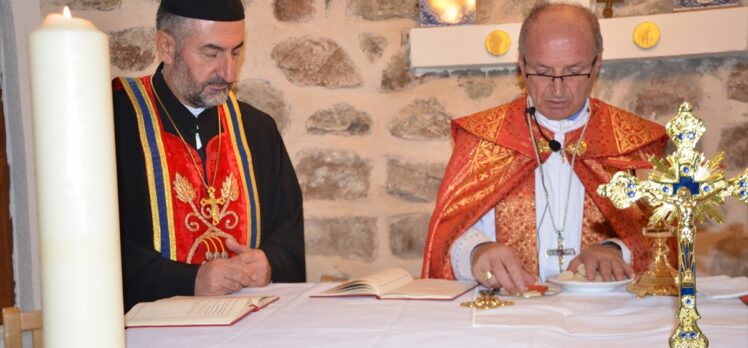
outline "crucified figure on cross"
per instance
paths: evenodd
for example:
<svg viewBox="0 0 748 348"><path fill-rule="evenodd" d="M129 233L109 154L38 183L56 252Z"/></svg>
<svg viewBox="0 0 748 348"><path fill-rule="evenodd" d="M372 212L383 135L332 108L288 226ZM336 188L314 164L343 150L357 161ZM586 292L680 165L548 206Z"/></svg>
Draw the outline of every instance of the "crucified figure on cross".
<svg viewBox="0 0 748 348"><path fill-rule="evenodd" d="M677 147L676 152L670 155L664 160L652 157L648 160L655 168L647 180L640 181L636 177L624 172L616 173L608 184L602 185L597 189L600 196L609 198L617 208L622 209L628 207L641 198L645 198L655 209L649 221L651 226L663 220L670 223L677 220L678 256L679 265L678 270L679 297L680 301L677 316L679 324L669 341L671 348L708 348L708 340L699 328L696 321L700 318L696 305L694 248L696 227L695 223L711 218L718 222L723 220L720 208L728 196L734 196L744 203L748 204L748 169L733 179L725 179L720 163L724 156L722 151L707 161L703 153L695 150L695 145L706 130L703 121L693 115L693 109L689 103L685 102L679 108L678 115L666 125L667 134Z"/></svg>

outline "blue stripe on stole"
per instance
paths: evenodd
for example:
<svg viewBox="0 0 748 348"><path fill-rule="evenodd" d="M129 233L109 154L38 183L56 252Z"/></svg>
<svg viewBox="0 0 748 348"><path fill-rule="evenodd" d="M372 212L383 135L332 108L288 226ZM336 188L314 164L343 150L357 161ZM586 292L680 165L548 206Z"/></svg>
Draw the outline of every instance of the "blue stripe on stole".
<svg viewBox="0 0 748 348"><path fill-rule="evenodd" d="M685 287L681 288L681 296L691 295L691 296L695 295L695 288L691 287Z"/></svg>
<svg viewBox="0 0 748 348"><path fill-rule="evenodd" d="M226 103L231 117L230 117L234 130L238 134L234 137L237 143L236 147L245 172L244 176L247 189L248 189L248 198L250 206L251 229L249 236L250 246L252 248L256 248L257 232L257 209L253 191L252 178L250 171L250 165L249 161L242 138L238 133L245 131L239 128L238 119L234 105L235 104L230 101Z"/></svg>
<svg viewBox="0 0 748 348"><path fill-rule="evenodd" d="M128 83L131 87L141 109L148 142L153 162L153 172L155 181L158 211L158 218L160 222L161 248L161 255L163 258L170 259L169 234L165 193L164 186L164 181L161 162L161 156L156 138L156 125L153 124L144 96L135 79L127 79Z"/></svg>

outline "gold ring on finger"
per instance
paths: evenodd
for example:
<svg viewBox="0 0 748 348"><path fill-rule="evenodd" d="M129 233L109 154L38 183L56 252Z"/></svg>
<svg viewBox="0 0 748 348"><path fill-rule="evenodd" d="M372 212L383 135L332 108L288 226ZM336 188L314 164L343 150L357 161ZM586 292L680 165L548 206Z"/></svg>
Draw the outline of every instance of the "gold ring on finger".
<svg viewBox="0 0 748 348"><path fill-rule="evenodd" d="M493 277L493 275L491 271L486 271L484 272L484 276L486 280L486 281L490 281Z"/></svg>

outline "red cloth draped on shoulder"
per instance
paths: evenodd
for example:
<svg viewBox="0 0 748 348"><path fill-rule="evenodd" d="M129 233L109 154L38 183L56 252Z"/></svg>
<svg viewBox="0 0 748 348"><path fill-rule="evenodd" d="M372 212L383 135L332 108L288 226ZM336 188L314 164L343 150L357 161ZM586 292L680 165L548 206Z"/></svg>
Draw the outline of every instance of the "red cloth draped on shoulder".
<svg viewBox="0 0 748 348"><path fill-rule="evenodd" d="M453 242L519 185L536 169L537 165L525 116L526 100L524 96L509 103L454 120L452 124L452 134L455 143L452 155L441 184L435 209L430 222L425 251L422 272L424 278L454 279L449 250ZM626 245L632 250L635 270L640 271L648 266L649 248L640 231L649 217L636 206L623 210L616 209L608 199L599 196L596 191L598 186L608 182L616 171L651 167L646 160L646 154L663 155L667 138L663 127L654 123L595 99L590 99L591 115L585 139L587 150L577 158L574 170L584 185L585 192ZM566 134L566 144L575 143L581 134L581 128ZM545 161L549 153L543 153L540 160ZM546 135L553 133L548 130L544 130ZM537 140L541 135L535 130Z"/></svg>

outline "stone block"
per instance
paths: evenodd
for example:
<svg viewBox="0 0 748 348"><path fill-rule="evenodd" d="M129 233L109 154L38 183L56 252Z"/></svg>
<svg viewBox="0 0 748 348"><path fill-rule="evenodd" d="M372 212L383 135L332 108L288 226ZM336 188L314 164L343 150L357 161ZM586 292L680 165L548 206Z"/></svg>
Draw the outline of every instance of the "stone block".
<svg viewBox="0 0 748 348"><path fill-rule="evenodd" d="M446 167L444 164L409 161L398 157L388 156L387 161L387 173L386 192L405 201L412 202L431 202L435 200L437 196L440 183Z"/></svg>
<svg viewBox="0 0 748 348"><path fill-rule="evenodd" d="M382 73L380 86L380 90L384 92L392 92L402 90L411 85L419 79L410 70L409 52L406 48L402 48L395 54L391 57Z"/></svg>
<svg viewBox="0 0 748 348"><path fill-rule="evenodd" d="M370 62L374 62L381 57L387 44L387 41L385 37L376 33L370 32L363 32L358 35L360 47Z"/></svg>
<svg viewBox="0 0 748 348"><path fill-rule="evenodd" d="M462 88L466 95L471 99L476 100L488 97L493 93L496 85L494 81L489 77L472 74L465 76L461 76L457 78L458 87Z"/></svg>
<svg viewBox="0 0 748 348"><path fill-rule="evenodd" d="M726 165L728 170L742 170L748 167L748 122L745 122L736 126L724 128L722 131L721 138L718 146L719 150L725 152L725 159L723 163Z"/></svg>
<svg viewBox="0 0 748 348"><path fill-rule="evenodd" d="M516 23L522 22L534 5L536 1L518 0L476 0L476 22L479 24Z"/></svg>
<svg viewBox="0 0 748 348"><path fill-rule="evenodd" d="M87 10L110 11L118 9L121 7L123 0L41 0L41 5L47 4L61 7L64 6L68 6L72 10Z"/></svg>
<svg viewBox="0 0 748 348"><path fill-rule="evenodd" d="M399 111L399 114L390 122L389 127L390 133L397 138L412 140L432 140L445 139L449 136L451 117L445 112L443 107L434 97L416 100Z"/></svg>
<svg viewBox="0 0 748 348"><path fill-rule="evenodd" d="M336 256L348 260L367 262L373 261L376 255L377 243L376 233L377 229L376 223L377 219L373 217L349 216L333 218L309 217L305 218L305 248L308 255L328 256L332 257Z"/></svg>
<svg viewBox="0 0 748 348"><path fill-rule="evenodd" d="M283 22L307 22L313 17L315 10L314 0L274 0L273 5L273 12L276 19Z"/></svg>
<svg viewBox="0 0 748 348"><path fill-rule="evenodd" d="M396 215L390 218L389 226L389 241L392 254L403 259L419 259L423 256L430 217L430 215L425 213L414 213L412 214L404 214Z"/></svg>
<svg viewBox="0 0 748 348"><path fill-rule="evenodd" d="M732 233L726 237L718 241L710 252L710 256L712 260L711 265L710 273L714 275L725 275L733 277L748 276L748 234L740 224L735 224L728 227Z"/></svg>
<svg viewBox="0 0 748 348"><path fill-rule="evenodd" d="M283 72L288 80L299 86L318 86L330 88L349 88L362 86L363 81L345 50L333 40L326 38L315 38L308 36L286 39L274 47L271 53L271 57Z"/></svg>
<svg viewBox="0 0 748 348"><path fill-rule="evenodd" d="M300 152L295 167L303 193L305 199L310 200L318 199L323 200L352 200L366 197L370 186L371 164L352 151L325 149L313 149Z"/></svg>
<svg viewBox="0 0 748 348"><path fill-rule="evenodd" d="M237 85L235 90L237 99L249 104L273 117L281 133L290 125L290 106L286 103L283 92L273 87L269 81L258 79L250 79L242 81Z"/></svg>
<svg viewBox="0 0 748 348"><path fill-rule="evenodd" d="M699 81L699 77L689 74L684 75L676 73L670 76L662 76L664 75L653 76L649 79L640 82L637 89L632 89L632 96L626 99L632 101L629 108L635 113L645 117L653 118L662 117L669 119L675 116L681 103L687 101L693 105L697 109L703 95Z"/></svg>
<svg viewBox="0 0 748 348"><path fill-rule="evenodd" d="M371 117L365 112L357 109L346 103L338 103L329 108L317 111L312 116L307 119L306 128L309 133L316 134L353 135L361 135L370 133L372 122Z"/></svg>
<svg viewBox="0 0 748 348"><path fill-rule="evenodd" d="M739 63L734 65L727 80L727 95L729 99L735 100L748 103L748 63Z"/></svg>
<svg viewBox="0 0 748 348"><path fill-rule="evenodd" d="M613 3L613 17L645 16L658 14L673 13L673 1L667 0L651 1L653 0L625 0L627 1ZM603 11L606 4L600 3L595 5L595 11L599 18L603 18Z"/></svg>
<svg viewBox="0 0 748 348"><path fill-rule="evenodd" d="M420 16L418 7L419 5L419 0L349 0L347 8L347 12L350 16L359 17L371 21L378 21L396 18L403 18L412 19L418 21Z"/></svg>
<svg viewBox="0 0 748 348"><path fill-rule="evenodd" d="M110 50L111 64L121 70L136 71L142 71L151 65L154 61L156 57L154 40L156 31L154 27L137 27L109 33L109 46Z"/></svg>

